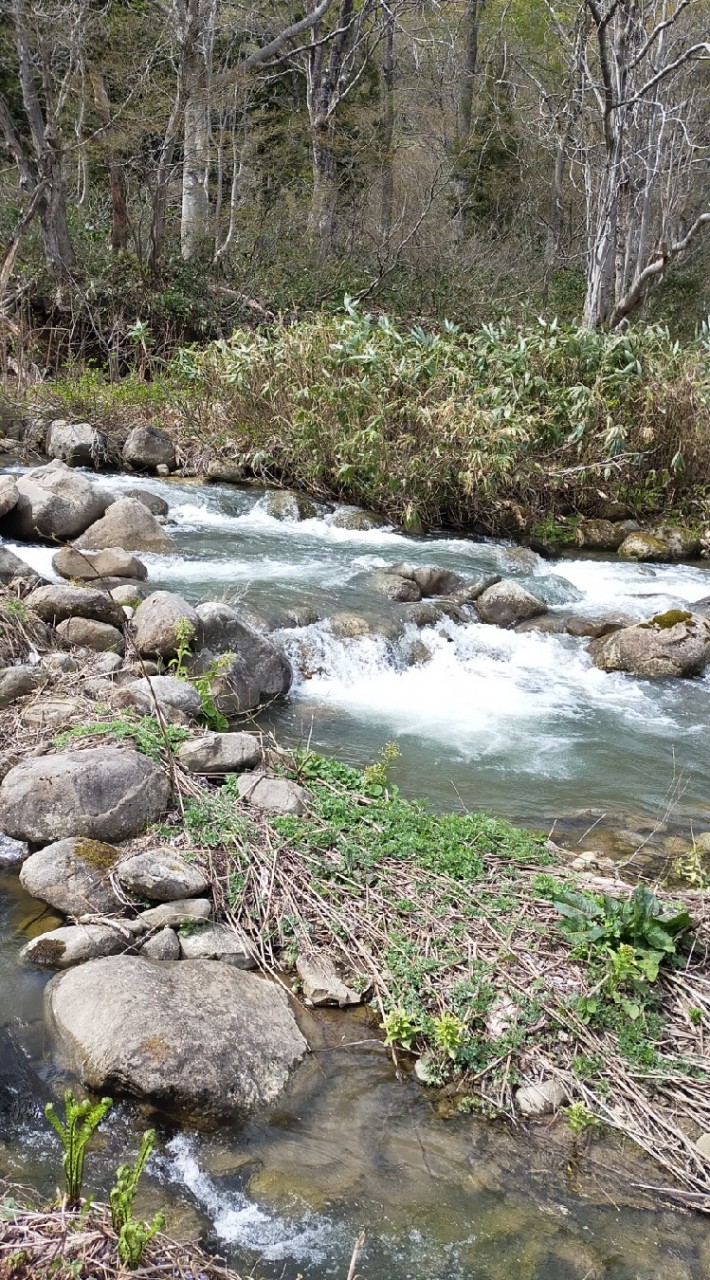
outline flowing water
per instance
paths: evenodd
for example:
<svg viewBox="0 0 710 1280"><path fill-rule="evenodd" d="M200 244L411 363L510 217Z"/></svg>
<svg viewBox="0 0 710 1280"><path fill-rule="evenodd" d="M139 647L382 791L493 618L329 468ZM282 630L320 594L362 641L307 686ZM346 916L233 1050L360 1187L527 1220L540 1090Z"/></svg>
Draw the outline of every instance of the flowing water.
<svg viewBox="0 0 710 1280"><path fill-rule="evenodd" d="M710 571L701 565L646 567L595 558L524 562L505 544L442 536L416 539L386 530L353 533L337 528L328 512L296 524L272 519L257 489L140 480L167 499L178 556L146 558L151 583L199 600L225 598L270 621L295 666L292 696L268 721L282 743L306 744L362 765L393 739L402 751L393 773L406 793L426 797L438 807L486 808L521 822L584 828L597 816L642 833L670 814L678 829L704 829L710 749L706 732L710 680L649 682L598 672L588 659L585 640L445 621L419 630L403 624L401 609L371 594L363 579L368 570L402 561L448 567L469 578L486 571L519 577L556 609L593 616L620 611L636 619L710 595ZM658 1170L604 1138L575 1144L563 1125L527 1133L463 1116L452 1117L409 1079L399 1081L366 1016L335 1013L309 1019L306 1031L316 1050L279 1105L240 1128L202 1135L160 1127L160 1153L146 1188L146 1213L166 1202L175 1229L196 1230L237 1265L271 1280L345 1278L354 1238L365 1228L369 1240L357 1270L369 1280L703 1280L710 1274L710 1230L705 1220L658 1207L639 1187L658 1180ZM40 909L7 876L0 884L0 1172L50 1191L58 1175L57 1152L40 1110L63 1081L45 1045L40 1003L47 976L16 967L17 951ZM113 1113L92 1164L92 1189L106 1193L112 1171L148 1120L126 1104ZM336 636L328 619L344 611L366 618L372 634L348 639ZM14 545L17 553L50 577L51 549ZM115 491L136 486L135 478L106 476L99 482Z"/></svg>

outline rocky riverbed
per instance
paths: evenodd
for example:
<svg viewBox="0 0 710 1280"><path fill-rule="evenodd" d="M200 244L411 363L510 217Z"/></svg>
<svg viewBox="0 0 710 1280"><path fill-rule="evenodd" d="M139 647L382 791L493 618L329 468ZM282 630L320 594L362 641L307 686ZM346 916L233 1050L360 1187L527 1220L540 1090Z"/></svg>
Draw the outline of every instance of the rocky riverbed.
<svg viewBox="0 0 710 1280"><path fill-rule="evenodd" d="M92 1089L117 1088L183 1117L240 1120L276 1103L315 1045L282 988L265 976L274 952L240 930L208 851L224 846L224 831L202 824L202 848L175 838L186 799L199 807L219 779L239 824L228 837L238 845L249 825L308 816L313 799L263 729L276 725L297 740L306 716L317 741L338 732L351 759L361 748L347 732L366 706L381 747L396 685L403 758L412 732L442 741L434 707L457 693L460 720L485 738L496 698L504 730L512 719L499 693L520 675L520 655L537 657L525 732L543 709L557 733L560 760L571 720L582 721L578 758L594 761L596 731L587 714L609 702L612 719L641 739L631 778L641 775L654 738L673 742L679 724L700 727L710 653L706 571L701 565L614 569L616 590L603 604L588 584L610 573L607 560L546 562L530 550L447 539L416 540L379 528L371 514L319 508L294 495L196 488L150 479L127 496L128 479L77 472L61 458L0 481L3 667L0 671L0 704L5 732L0 799L1 855L6 866L18 868L24 889L56 913L24 947L23 962L55 974L45 992L46 1019L58 1061ZM316 950L299 958L297 985L309 1005L354 1005L368 996L368 978ZM569 1100L567 1088L541 1093L534 1073L518 1092L517 1113L551 1112ZM135 441L126 462L164 472L174 466L161 440ZM697 849L700 876L704 846L696 815L695 830L663 828L662 839L678 841L674 864ZM553 674L557 689L577 683L576 705L554 713L544 678ZM686 1134L702 1172L704 1117ZM464 749L465 769L477 793L487 774ZM581 873L614 875L603 848ZM680 787L667 808L693 812ZM633 801L657 804L657 781ZM414 699L428 684L431 707L423 714ZM272 894L275 880L264 863L262 894ZM641 727L649 707L655 708L651 737ZM531 817L516 797L507 813ZM268 557L277 543L285 551L280 566ZM219 578L232 587L229 601L219 597ZM554 798L545 816L565 820ZM85 463L84 443L67 460ZM204 540L199 553L192 539L196 524ZM609 740L612 772L620 743ZM527 768L545 777L545 760Z"/></svg>

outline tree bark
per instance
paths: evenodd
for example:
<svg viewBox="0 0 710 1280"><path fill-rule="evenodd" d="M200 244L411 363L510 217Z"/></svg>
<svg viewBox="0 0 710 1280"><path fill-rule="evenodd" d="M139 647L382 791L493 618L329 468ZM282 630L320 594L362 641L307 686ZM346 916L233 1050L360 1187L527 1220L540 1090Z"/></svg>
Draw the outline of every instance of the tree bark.
<svg viewBox="0 0 710 1280"><path fill-rule="evenodd" d="M92 88L95 107L104 129L107 140L107 162L111 199L111 230L110 241L112 250L115 254L124 250L128 244L129 228L127 201L127 181L124 165L110 141L111 115L109 97L101 71L96 65L91 65L88 70Z"/></svg>
<svg viewBox="0 0 710 1280"><path fill-rule="evenodd" d="M184 79L185 92L181 231L181 253L185 261L195 257L206 244L210 236L210 203L209 199L211 63L213 35L214 7L213 0L193 0L188 9L191 30L185 34Z"/></svg>
<svg viewBox="0 0 710 1280"><path fill-rule="evenodd" d="M383 141L382 190L380 226L380 236L383 244L387 244L391 236L394 189L393 156L395 114L394 79L395 64L394 57L395 15L392 5L393 0L384 0L383 8L384 36L383 69L383 116L382 121Z"/></svg>

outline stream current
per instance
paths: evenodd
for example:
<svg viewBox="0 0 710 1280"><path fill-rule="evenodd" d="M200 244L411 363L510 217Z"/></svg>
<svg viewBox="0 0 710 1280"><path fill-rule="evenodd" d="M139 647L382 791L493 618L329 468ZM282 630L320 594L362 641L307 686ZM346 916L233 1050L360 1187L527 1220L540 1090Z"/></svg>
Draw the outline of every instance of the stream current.
<svg viewBox="0 0 710 1280"><path fill-rule="evenodd" d="M505 544L442 536L415 539L392 531L351 532L336 527L329 512L296 524L271 518L258 489L140 479L170 503L169 531L180 549L173 557L143 556L151 585L179 592L192 600L227 599L272 622L309 610L319 621L275 631L295 667L292 695L266 722L284 745L306 745L362 766L390 740L401 749L392 774L405 793L426 798L437 808L484 809L533 826L583 828L596 821L643 831L671 817L679 830L705 830L710 747L706 730L710 680L645 682L596 670L585 653L586 640L446 621L421 629L401 625L400 611L365 586L365 573L399 561L448 567L468 578L488 571L519 578L554 609L594 616L620 612L637 619L710 595L710 569L698 566L644 566L590 557L525 563ZM398 1081L366 1015L333 1014L307 1019L304 1029L316 1050L279 1105L238 1129L205 1135L160 1127L160 1153L144 1191L144 1212L166 1204L172 1226L201 1230L208 1243L243 1270L272 1280L345 1278L354 1239L364 1228L369 1238L357 1272L370 1280L706 1280L710 1270L710 1228L705 1220L657 1206L639 1187L658 1181L658 1169L604 1138L576 1147L564 1126L524 1133L469 1117L451 1117L411 1080ZM41 907L23 894L14 876L0 880L0 1173L50 1192L59 1177L59 1158L41 1108L61 1080L44 1040L40 1002L47 975L17 968L17 953ZM91 1161L92 1192L106 1193L117 1162L134 1146L148 1119L126 1104L115 1109ZM344 610L369 620L373 634L339 639L326 619ZM9 544L49 578L52 548ZM134 476L102 476L98 482L116 492L137 485Z"/></svg>

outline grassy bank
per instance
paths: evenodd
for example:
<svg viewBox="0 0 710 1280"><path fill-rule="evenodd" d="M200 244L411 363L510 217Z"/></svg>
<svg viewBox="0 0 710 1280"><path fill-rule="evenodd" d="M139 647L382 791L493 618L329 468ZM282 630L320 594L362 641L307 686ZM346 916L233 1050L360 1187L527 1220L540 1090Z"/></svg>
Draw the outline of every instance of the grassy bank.
<svg viewBox="0 0 710 1280"><path fill-rule="evenodd" d="M710 518L707 477L710 472L710 336L707 329L682 346L662 326L640 326L621 334L606 334L541 320L521 328L506 320L467 332L448 324L438 331L401 325L387 316L372 316L349 304L344 312L258 329L237 329L230 339L182 351L165 367L146 357L131 376L113 384L97 370L80 366L25 393L26 402L76 418L87 418L120 435L139 420L161 423L177 435L185 462L199 471L210 456L239 461L247 476L362 505L414 530L424 526L476 529L486 533L555 532L555 522L575 514L600 515L611 501L624 501L638 518L673 515L698 524Z"/></svg>

